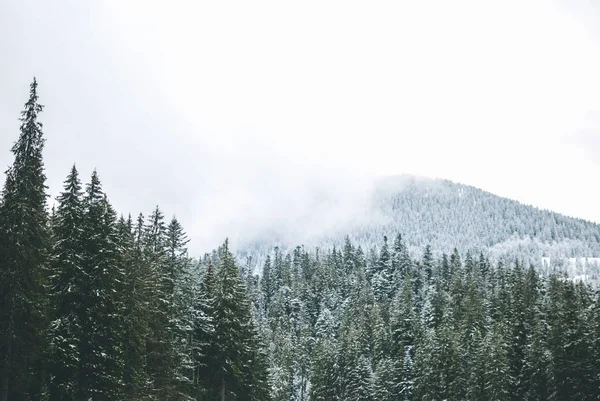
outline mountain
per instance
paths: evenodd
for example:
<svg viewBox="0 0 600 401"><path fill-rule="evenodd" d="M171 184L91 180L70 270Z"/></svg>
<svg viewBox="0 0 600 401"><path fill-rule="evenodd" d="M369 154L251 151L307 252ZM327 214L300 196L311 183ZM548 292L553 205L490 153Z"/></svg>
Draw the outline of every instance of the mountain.
<svg viewBox="0 0 600 401"><path fill-rule="evenodd" d="M537 262L570 257L600 257L600 225L587 221L544 210L493 194L477 188L444 180L404 175L379 179L367 189L368 194L361 194L361 201L348 208L352 201L332 193L320 197L319 203L310 207L314 212L311 220L310 212L298 224L300 228L289 227L289 223L274 224L251 240L240 244L239 251L240 256L254 255L258 260L276 244L284 250L289 250L298 245L326 248L333 246L341 246L346 235L366 251L380 244L383 236L392 237L401 232L412 254L420 254L424 246L429 245L438 252L451 253L454 248L475 251L483 251L493 258L520 257ZM336 214L334 221L323 226L322 221L328 217L329 213Z"/></svg>

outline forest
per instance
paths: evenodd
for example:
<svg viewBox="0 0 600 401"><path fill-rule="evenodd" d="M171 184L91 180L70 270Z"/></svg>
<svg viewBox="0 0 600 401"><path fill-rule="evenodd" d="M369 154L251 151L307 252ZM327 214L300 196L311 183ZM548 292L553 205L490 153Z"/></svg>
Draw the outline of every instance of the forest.
<svg viewBox="0 0 600 401"><path fill-rule="evenodd" d="M74 164L53 209L49 209L43 154L45 139L39 116L42 111L34 78L20 120L20 132L13 147L14 162L7 171L0 203L0 401L50 400L289 401L507 400L600 400L600 302L595 288L557 272L542 272L520 258L496 260L488 253L454 248L450 253L427 245L416 255L408 250L411 239L401 232L379 238L377 247L364 249L349 232L342 245L324 248L300 246L286 252L274 244L256 270L253 258L241 259L226 238L221 247L196 259L188 254L186 232L177 218L167 219L158 207L147 215L120 215L112 206L95 170L84 185Z"/></svg>

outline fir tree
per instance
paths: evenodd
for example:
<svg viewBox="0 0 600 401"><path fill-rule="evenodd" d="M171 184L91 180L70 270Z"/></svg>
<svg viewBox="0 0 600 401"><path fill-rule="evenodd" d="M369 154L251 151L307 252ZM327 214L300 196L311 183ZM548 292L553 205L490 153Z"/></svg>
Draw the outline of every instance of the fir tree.
<svg viewBox="0 0 600 401"><path fill-rule="evenodd" d="M139 214L134 228L130 217L126 222L119 224L119 242L122 246L123 250L121 257L121 263L124 269L123 318L124 322L123 377L125 399L134 400L138 397L150 397L150 380L147 374L146 358L147 354L146 339L149 334L149 325L153 316L149 307L153 296L152 285L154 278L149 266L146 262L143 249L144 245L144 216Z"/></svg>
<svg viewBox="0 0 600 401"><path fill-rule="evenodd" d="M172 350L171 325L170 320L172 309L172 294L173 284L166 267L167 253L167 231L163 213L157 205L148 218L144 230L144 256L152 275L151 290L153 295L148 306L151 316L148 334L146 338L146 350L147 356L146 360L147 374L152 384L152 393L159 398L166 398L171 396L173 392L172 383L174 364Z"/></svg>
<svg viewBox="0 0 600 401"><path fill-rule="evenodd" d="M225 241L220 253L221 259L221 275L220 286L217 296L217 308L215 318L215 328L218 347L219 364L215 376L215 381L220 389L220 396L222 401L232 396L240 400L251 399L254 390L263 385L262 381L267 374L255 371L266 365L253 363L253 358L259 355L258 345L248 297L232 254L229 250L228 241Z"/></svg>
<svg viewBox="0 0 600 401"><path fill-rule="evenodd" d="M271 260L270 255L267 255L264 263L262 272L261 277L261 288L264 298L264 306L266 311L269 307L272 299L275 293L275 285L273 281L273 270L271 264Z"/></svg>
<svg viewBox="0 0 600 401"><path fill-rule="evenodd" d="M37 82L35 78L30 86L29 98L21 114L20 136L13 146L14 162L7 172L0 207L0 401L34 399L41 399L42 359L46 328L46 303L44 285L49 242L48 217L46 210L46 180L42 155L44 144L42 125L37 116L44 108L38 103Z"/></svg>
<svg viewBox="0 0 600 401"><path fill-rule="evenodd" d="M217 379L220 367L219 347L217 335L215 331L214 321L217 311L218 281L213 267L210 263L206 268L200 282L198 293L194 302L197 318L194 322L194 338L198 345L194 358L195 364L195 376L194 384L197 386L195 391L199 400L205 400L218 399L220 387Z"/></svg>
<svg viewBox="0 0 600 401"><path fill-rule="evenodd" d="M87 184L83 202L84 213L83 224L85 235L82 242L82 269L87 279L85 286L82 290L82 302L85 321L81 338L78 380L76 399L89 399L101 401L121 399L123 387L123 360L121 339L123 335L122 306L122 292L123 272L119 265L119 250L116 228L116 214L102 190L100 181L95 170L88 185Z"/></svg>
<svg viewBox="0 0 600 401"><path fill-rule="evenodd" d="M375 400L374 395L373 376L369 360L364 355L360 355L355 364L350 371L349 380L349 385L346 391L347 395L344 399L350 401L370 401Z"/></svg>
<svg viewBox="0 0 600 401"><path fill-rule="evenodd" d="M326 339L318 342L314 350L313 363L311 367L311 384L309 397L310 401L337 401L340 399L337 391L339 380L335 355L336 349L334 344L329 340Z"/></svg>
<svg viewBox="0 0 600 401"><path fill-rule="evenodd" d="M168 336L171 342L170 357L170 393L169 398L175 400L186 400L191 399L190 393L192 392L194 363L193 362L193 349L195 345L192 340L194 326L193 291L193 282L190 259L188 257L186 245L189 242L183 228L177 219L173 218L167 227L166 234L166 257L163 269L163 286L168 303L166 311L168 315Z"/></svg>
<svg viewBox="0 0 600 401"><path fill-rule="evenodd" d="M58 207L54 219L54 245L51 253L50 268L50 298L53 308L51 315L52 319L49 332L51 349L50 358L51 362L50 395L50 400L63 400L74 399L77 386L78 368L80 357L80 347L83 334L83 326L87 318L82 297L88 278L83 269L83 212L81 184L76 167L74 165L65 182L64 191L58 198Z"/></svg>
<svg viewBox="0 0 600 401"><path fill-rule="evenodd" d="M373 392L375 400L384 401L393 401L397 399L397 394L399 391L398 374L398 369L396 360L388 357L384 357L377 364L374 376L374 388Z"/></svg>
<svg viewBox="0 0 600 401"><path fill-rule="evenodd" d="M386 236L384 236L384 243L381 250L378 261L376 262L376 266L373 272L372 278L373 292L377 300L382 301L389 301L393 295L393 272L392 263Z"/></svg>

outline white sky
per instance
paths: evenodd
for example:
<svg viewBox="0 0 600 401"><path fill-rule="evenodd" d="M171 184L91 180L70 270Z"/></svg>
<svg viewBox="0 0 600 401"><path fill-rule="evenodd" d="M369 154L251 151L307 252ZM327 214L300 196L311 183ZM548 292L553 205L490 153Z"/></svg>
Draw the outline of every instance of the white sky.
<svg viewBox="0 0 600 401"><path fill-rule="evenodd" d="M6 0L0 6L0 164L6 166L13 161L8 149L18 134L18 119L32 75L38 76L47 141L46 162L51 190L55 194L74 161L86 179L95 166L110 198L121 212L148 212L158 202L169 216L176 213L194 240L192 250L208 250L234 231L299 212L314 198L315 189L331 187L332 179L342 180L342 193L357 196L365 187L351 182L370 176L409 173L451 179L544 208L600 222L600 9L585 0L543 1L303 1L299 2L225 1L55 1Z"/></svg>

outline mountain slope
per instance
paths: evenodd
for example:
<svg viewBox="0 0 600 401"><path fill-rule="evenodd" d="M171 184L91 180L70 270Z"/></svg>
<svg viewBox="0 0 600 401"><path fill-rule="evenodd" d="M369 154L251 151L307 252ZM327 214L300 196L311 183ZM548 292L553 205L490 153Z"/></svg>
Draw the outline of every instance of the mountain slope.
<svg viewBox="0 0 600 401"><path fill-rule="evenodd" d="M260 235L253 241L240 244L241 254L260 254L275 243L286 249L302 244L310 247L340 245L348 234L354 241L365 249L369 249L379 243L384 235L402 234L413 252L418 252L428 243L437 251L449 253L456 247L463 250L484 250L493 257L516 256L537 260L542 257L600 257L600 225L580 219L573 218L497 196L477 188L448 181L410 176L382 178L372 185L369 196L359 206L347 210L347 215L335 224L331 224L319 231L310 230L310 234L298 236L299 229L292 230L284 223L270 227L267 235ZM346 200L331 196L323 200L334 213L338 205L345 204Z"/></svg>

